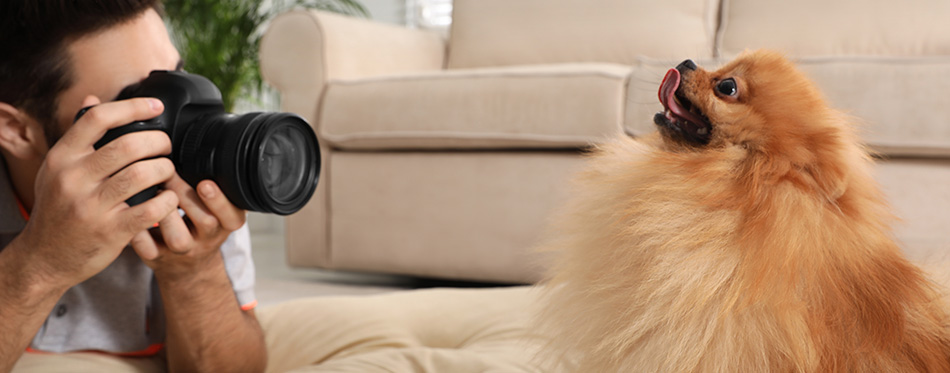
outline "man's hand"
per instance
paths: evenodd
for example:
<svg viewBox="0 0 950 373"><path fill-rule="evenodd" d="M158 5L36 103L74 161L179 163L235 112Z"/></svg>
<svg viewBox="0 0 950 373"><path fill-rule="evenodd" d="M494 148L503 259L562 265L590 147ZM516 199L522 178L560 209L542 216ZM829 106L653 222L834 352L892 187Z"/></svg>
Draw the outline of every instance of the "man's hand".
<svg viewBox="0 0 950 373"><path fill-rule="evenodd" d="M151 226L176 209L179 199L173 191L166 191L144 203L130 208L124 201L140 191L168 180L175 174L173 164L166 158L153 158L170 152L171 144L167 135L157 131L145 131L124 135L96 151L93 145L110 129L135 121L150 119L162 113L163 107L159 100L142 98L101 104L97 98L89 96L84 100L83 106L97 105L84 114L47 153L35 180L32 214L24 230L0 252L0 341L0 371L8 371L26 348L52 308L67 289L100 272L114 261L135 235Z"/></svg>
<svg viewBox="0 0 950 373"><path fill-rule="evenodd" d="M165 185L165 190L174 192L178 198L181 208L185 213L185 217L180 216L177 211L168 215L160 221L159 228L141 232L133 238L132 245L141 258L155 271L157 276L175 280L184 280L209 268L208 262L220 256L220 246L232 232L243 226L246 220L246 212L234 206L223 194L220 189L213 181L205 180L199 183L197 192L176 174Z"/></svg>
<svg viewBox="0 0 950 373"><path fill-rule="evenodd" d="M163 183L175 176L174 167L169 159L159 156L171 153L171 143L167 135L159 131L143 131L125 135L96 150L93 146L107 130L136 121L151 119L163 111L163 104L158 99L141 98L101 104L97 98L91 96L84 99L83 106L94 106L83 115L48 152L35 181L35 199L30 220L18 238L31 252L33 261L43 268L47 279L55 279L58 285L68 288L96 274L112 263L134 236L175 210L179 198L169 190L140 205L129 207L125 200L150 186Z"/></svg>

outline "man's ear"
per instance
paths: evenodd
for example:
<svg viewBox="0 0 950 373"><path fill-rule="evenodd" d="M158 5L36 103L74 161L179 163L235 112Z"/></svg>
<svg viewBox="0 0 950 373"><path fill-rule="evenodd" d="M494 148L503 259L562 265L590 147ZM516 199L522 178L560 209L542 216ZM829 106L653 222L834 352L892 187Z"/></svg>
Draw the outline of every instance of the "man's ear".
<svg viewBox="0 0 950 373"><path fill-rule="evenodd" d="M38 156L42 156L48 148L42 127L37 121L23 111L13 106L6 103L0 102L0 147L8 153L18 158L25 159L30 159Z"/></svg>

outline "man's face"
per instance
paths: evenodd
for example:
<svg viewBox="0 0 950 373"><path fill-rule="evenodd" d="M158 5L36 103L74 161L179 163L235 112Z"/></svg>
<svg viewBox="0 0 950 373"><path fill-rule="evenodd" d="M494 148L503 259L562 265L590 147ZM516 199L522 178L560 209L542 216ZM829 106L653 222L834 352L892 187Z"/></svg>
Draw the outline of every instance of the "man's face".
<svg viewBox="0 0 950 373"><path fill-rule="evenodd" d="M179 54L171 42L162 19L154 10L149 9L139 17L131 21L82 38L72 43L68 49L71 59L74 84L59 95L59 103L55 116L57 125L61 132L55 136L57 138L71 126L76 114L82 107L83 99L90 95L94 95L104 102L113 100L126 86L142 81L153 70L174 70L181 67Z"/></svg>

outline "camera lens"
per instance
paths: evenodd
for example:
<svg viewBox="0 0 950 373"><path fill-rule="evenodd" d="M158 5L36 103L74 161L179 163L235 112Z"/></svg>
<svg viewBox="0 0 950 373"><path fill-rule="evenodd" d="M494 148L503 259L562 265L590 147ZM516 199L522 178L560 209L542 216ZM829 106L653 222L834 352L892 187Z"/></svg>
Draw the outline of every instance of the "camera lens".
<svg viewBox="0 0 950 373"><path fill-rule="evenodd" d="M298 192L299 187L304 185L300 182L306 177L306 165L308 161L305 149L307 145L303 139L305 135L295 127L283 126L262 140L262 148L259 159L260 176L264 191L271 195L276 201L290 201Z"/></svg>
<svg viewBox="0 0 950 373"><path fill-rule="evenodd" d="M199 117L191 121L182 137L176 165L181 176L193 186L203 179L213 179L233 204L243 209L285 215L292 214L304 206L315 190L319 176L320 158L317 141L313 131L305 121L296 115L285 113L251 113L242 115L223 114Z"/></svg>
<svg viewBox="0 0 950 373"><path fill-rule="evenodd" d="M301 197L309 198L313 191L309 189L309 182L317 176L309 166L320 161L315 143L308 143L312 138L312 131L309 126L303 127L296 117L285 117L278 115L264 119L261 128L250 142L252 150L250 155L251 172L248 176L254 188L262 201L269 206L279 206L283 208L297 204Z"/></svg>

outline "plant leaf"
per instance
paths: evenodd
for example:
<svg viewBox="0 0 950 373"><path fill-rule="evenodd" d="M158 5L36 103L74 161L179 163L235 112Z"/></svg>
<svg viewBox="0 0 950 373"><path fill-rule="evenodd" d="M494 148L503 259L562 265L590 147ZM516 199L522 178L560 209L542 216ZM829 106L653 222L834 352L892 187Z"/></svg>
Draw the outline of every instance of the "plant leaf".
<svg viewBox="0 0 950 373"><path fill-rule="evenodd" d="M189 72L205 76L217 85L221 92L225 110L231 112L237 99L244 96L256 99L255 95L263 90L264 83L260 73L258 54L260 39L263 33L263 26L276 15L298 6L360 17L369 17L369 12L357 0L274 0L266 9L260 0L164 0L165 19L172 33L172 39L178 47L184 61L184 68Z"/></svg>

